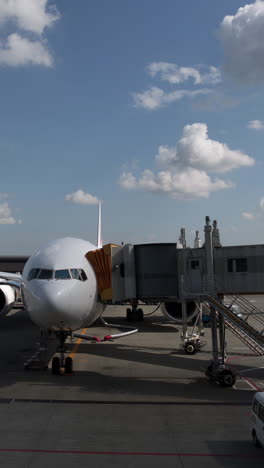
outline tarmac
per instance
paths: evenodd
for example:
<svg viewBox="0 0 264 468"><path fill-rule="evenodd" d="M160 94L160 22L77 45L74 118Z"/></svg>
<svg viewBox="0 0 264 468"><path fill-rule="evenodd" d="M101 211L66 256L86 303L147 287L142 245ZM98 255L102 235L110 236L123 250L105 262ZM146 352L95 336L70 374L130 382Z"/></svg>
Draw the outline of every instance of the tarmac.
<svg viewBox="0 0 264 468"><path fill-rule="evenodd" d="M6 468L86 467L92 465L98 467L171 467L175 468L204 467L264 467L264 449L256 449L252 444L249 423L251 401L256 391L264 391L264 357L257 357L228 331L226 336L228 345L228 363L241 374L233 388L223 388L207 379L204 372L212 357L211 330L206 327L202 351L187 356L181 346L181 328L169 320L158 310L154 313L155 306L144 306L145 321L128 325L124 306L108 306L103 317L110 323L136 326L140 329L138 333L109 342L90 343L79 338L68 346L74 361L74 375L52 376L50 369L44 370L24 370L24 363L36 350L36 344L39 340L39 330L30 321L25 311L21 309L13 309L0 323L0 465ZM113 327L95 326L78 331L100 337L117 332ZM264 311L264 296L253 296L249 299ZM49 342L49 358L56 352L56 341Z"/></svg>

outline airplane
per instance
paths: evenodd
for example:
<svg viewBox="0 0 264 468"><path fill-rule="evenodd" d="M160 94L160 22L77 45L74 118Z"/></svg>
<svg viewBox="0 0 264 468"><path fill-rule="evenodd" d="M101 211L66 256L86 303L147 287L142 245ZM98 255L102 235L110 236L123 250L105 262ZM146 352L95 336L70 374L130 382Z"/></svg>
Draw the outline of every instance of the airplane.
<svg viewBox="0 0 264 468"><path fill-rule="evenodd" d="M51 241L43 247L34 252L25 264L22 275L0 272L0 315L5 315L14 307L15 297L14 288L21 288L21 291L24 307L32 321L42 330L55 333L61 344L61 358L55 356L52 361L52 374L59 374L61 366L65 364L65 373L71 374L73 369L72 359L68 356L64 362L65 340L76 330L90 325L101 316L106 306L100 301L95 273L85 256L88 252L102 247L101 230L101 202L99 205L97 246L85 240L68 237Z"/></svg>

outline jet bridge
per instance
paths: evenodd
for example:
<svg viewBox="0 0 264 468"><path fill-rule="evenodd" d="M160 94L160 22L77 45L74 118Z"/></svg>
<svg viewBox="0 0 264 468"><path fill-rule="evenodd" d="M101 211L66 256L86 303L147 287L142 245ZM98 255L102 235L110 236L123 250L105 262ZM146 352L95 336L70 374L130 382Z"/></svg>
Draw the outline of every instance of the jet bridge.
<svg viewBox="0 0 264 468"><path fill-rule="evenodd" d="M123 246L109 244L100 249L87 253L87 259L92 263L97 277L101 299L113 303L124 303L133 300L140 300L144 302L149 303L171 300L178 300L179 296L179 285L177 243L167 243L165 244L150 244L132 245L128 244Z"/></svg>
<svg viewBox="0 0 264 468"><path fill-rule="evenodd" d="M165 243L133 245L129 244L120 246L112 244L108 244L102 248L87 254L87 259L92 263L97 277L101 299L107 304L132 304L132 310L137 310L138 300L147 303L162 303L164 313L177 322L183 324L183 343L190 341L193 337L188 338L187 323L195 314L193 307L202 303L207 303L211 311L211 325L213 349L213 360L207 371L207 375L225 386L230 386L236 377L225 363L225 350L224 330L226 325L245 343L259 355L264 353L264 315L262 311L245 312L245 320L241 322L223 302L224 297L228 294L237 299L246 294L264 294L264 245L254 245L222 247L216 221L211 225L210 218L206 216L206 223L204 228L205 240L203 245L197 242L194 248L189 248L181 242L180 246L175 243ZM217 315L220 323L219 333L216 326ZM258 320L252 323L255 316Z"/></svg>

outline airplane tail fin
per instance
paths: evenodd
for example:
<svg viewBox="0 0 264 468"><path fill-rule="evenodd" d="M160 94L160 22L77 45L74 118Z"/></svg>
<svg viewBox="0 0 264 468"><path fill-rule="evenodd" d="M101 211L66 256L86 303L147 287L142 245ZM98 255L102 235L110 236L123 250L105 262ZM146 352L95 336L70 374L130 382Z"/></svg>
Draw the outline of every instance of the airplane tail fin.
<svg viewBox="0 0 264 468"><path fill-rule="evenodd" d="M101 226L101 202L99 202L98 207L98 223L97 240L97 246L98 248L102 248L102 243Z"/></svg>

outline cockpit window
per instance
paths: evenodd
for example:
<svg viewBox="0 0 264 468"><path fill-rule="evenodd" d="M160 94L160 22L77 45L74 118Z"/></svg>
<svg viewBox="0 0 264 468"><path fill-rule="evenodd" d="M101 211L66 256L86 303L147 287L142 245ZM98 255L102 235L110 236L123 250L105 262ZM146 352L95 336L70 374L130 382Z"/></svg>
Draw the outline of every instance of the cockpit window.
<svg viewBox="0 0 264 468"><path fill-rule="evenodd" d="M77 269L72 269L70 270L72 278L78 280L82 281L86 281L87 279L86 273L81 269L79 269L75 268Z"/></svg>
<svg viewBox="0 0 264 468"><path fill-rule="evenodd" d="M30 281L36 278L37 278L37 277L39 273L40 269L33 268L35 269L31 269L28 275L27 280Z"/></svg>
<svg viewBox="0 0 264 468"><path fill-rule="evenodd" d="M54 270L42 269L41 269L38 275L38 279L52 279L53 271Z"/></svg>
<svg viewBox="0 0 264 468"><path fill-rule="evenodd" d="M84 270L80 270L81 278L82 281L86 281L87 279L86 272L85 274Z"/></svg>
<svg viewBox="0 0 264 468"><path fill-rule="evenodd" d="M43 269L33 268L35 269L30 270L29 274L28 275L27 280L30 281L37 278L38 279L42 280L46 279L50 280L53 279L58 280L75 279L81 281L85 281L87 280L87 276L84 270L83 269L79 269L77 268L68 270L68 269L55 270Z"/></svg>
<svg viewBox="0 0 264 468"><path fill-rule="evenodd" d="M72 278L77 280L81 280L81 277L79 269L72 269L70 270Z"/></svg>
<svg viewBox="0 0 264 468"><path fill-rule="evenodd" d="M60 280L71 279L71 277L69 271L70 270L65 269L63 270L56 270L55 273L55 278L56 280Z"/></svg>

